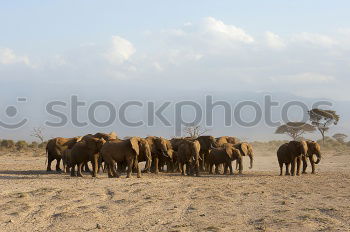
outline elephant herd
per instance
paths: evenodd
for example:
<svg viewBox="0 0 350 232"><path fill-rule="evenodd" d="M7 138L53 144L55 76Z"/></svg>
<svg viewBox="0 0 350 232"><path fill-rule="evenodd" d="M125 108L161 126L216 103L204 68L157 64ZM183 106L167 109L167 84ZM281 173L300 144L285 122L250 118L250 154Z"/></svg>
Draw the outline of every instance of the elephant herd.
<svg viewBox="0 0 350 232"><path fill-rule="evenodd" d="M101 133L89 134L82 137L64 138L59 137L49 140L46 147L47 159L47 171L51 171L51 165L52 161L56 160L56 171L61 172L60 165L60 161L63 160L63 172L68 173L72 176L77 176L82 177L82 171L84 170L91 173L95 178L100 171L107 172L109 178L119 177L122 172L127 172L127 178L131 177L132 172L137 173L137 178L141 177L142 172L158 174L160 171L175 172L179 172L183 175L192 175L199 176L201 172L213 173L214 165L216 174L220 173L219 169L223 169L224 173L234 175L234 170L232 166L232 161L236 161L236 168L239 174L242 174L243 168L243 156L248 156L250 159L250 168L253 168L253 150L252 145L246 142L240 142L234 137L224 136L217 138L210 136L200 136L194 139L189 137L166 139L161 137L149 136L145 138L134 137L119 139L114 132L109 134ZM319 163L321 156L320 151L320 147L316 142L310 141L293 141L284 144L279 148L277 154L282 176L282 168L284 163L286 167L286 175L290 175L289 168L291 163L291 175L295 175L295 165L297 165L297 175L299 174L301 161L303 161L303 173L307 167L306 158L308 157L311 163L313 174L315 171L315 164ZM145 162L144 169L141 171L138 163ZM312 159L315 153L318 158L316 162ZM91 162L92 170L89 167L88 162Z"/></svg>

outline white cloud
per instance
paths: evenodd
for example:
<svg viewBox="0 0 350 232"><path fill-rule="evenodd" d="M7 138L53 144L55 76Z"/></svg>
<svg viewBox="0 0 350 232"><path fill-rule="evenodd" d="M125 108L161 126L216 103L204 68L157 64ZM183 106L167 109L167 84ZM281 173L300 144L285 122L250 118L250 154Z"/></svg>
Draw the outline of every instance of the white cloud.
<svg viewBox="0 0 350 232"><path fill-rule="evenodd" d="M223 22L212 17L206 17L208 18L204 18L202 25L203 28L206 32L211 34L215 36L221 37L224 39L246 43L250 43L254 42L254 38L248 34L242 29L233 25L228 25Z"/></svg>
<svg viewBox="0 0 350 232"><path fill-rule="evenodd" d="M334 39L326 35L312 33L304 32L293 36L292 40L296 42L300 42L315 45L317 46L330 47L337 44L337 41Z"/></svg>
<svg viewBox="0 0 350 232"><path fill-rule="evenodd" d="M26 56L20 56L15 54L14 51L8 48L1 48L0 46L0 64L6 65L22 63L28 66L32 66L31 65L29 58Z"/></svg>
<svg viewBox="0 0 350 232"><path fill-rule="evenodd" d="M320 73L308 72L304 72L306 73L301 73L293 75L288 75L277 77L275 77L269 78L273 81L286 81L292 83L319 83L327 83L332 82L336 80L333 76L321 74Z"/></svg>
<svg viewBox="0 0 350 232"><path fill-rule="evenodd" d="M107 51L105 55L109 62L110 62L114 64L121 64L126 61L130 59L130 58L136 51L132 43L125 39L119 36L112 36L112 45L108 52Z"/></svg>
<svg viewBox="0 0 350 232"><path fill-rule="evenodd" d="M273 32L268 31L266 32L265 33L265 39L267 44L270 48L277 49L281 49L286 47L286 45L284 41L278 35L273 33Z"/></svg>

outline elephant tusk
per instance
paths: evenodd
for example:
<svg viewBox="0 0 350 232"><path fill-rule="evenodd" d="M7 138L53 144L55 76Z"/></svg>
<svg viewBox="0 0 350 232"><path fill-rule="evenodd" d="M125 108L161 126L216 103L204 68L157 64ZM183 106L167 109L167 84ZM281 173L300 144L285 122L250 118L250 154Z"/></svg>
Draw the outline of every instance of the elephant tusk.
<svg viewBox="0 0 350 232"><path fill-rule="evenodd" d="M169 155L164 152L162 152L162 154L164 157L171 158Z"/></svg>

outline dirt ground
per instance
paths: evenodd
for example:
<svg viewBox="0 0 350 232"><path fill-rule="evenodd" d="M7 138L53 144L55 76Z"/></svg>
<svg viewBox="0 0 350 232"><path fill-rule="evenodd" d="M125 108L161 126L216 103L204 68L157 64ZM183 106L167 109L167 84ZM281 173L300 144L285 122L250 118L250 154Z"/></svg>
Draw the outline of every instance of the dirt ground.
<svg viewBox="0 0 350 232"><path fill-rule="evenodd" d="M310 174L292 177L288 176L278 176L279 170L274 152L256 150L255 166L252 170L247 169L249 160L245 160L243 176L210 175L204 174L200 177L183 177L178 174L163 173L159 175L148 174L137 180L135 175L130 179L126 179L125 175L118 179L108 179L106 174L101 174L95 179L86 174L84 178L71 178L67 174L47 173L45 169L45 156L36 154L0 154L0 231L165 231L350 231L350 153L327 152L317 167L317 175Z"/></svg>

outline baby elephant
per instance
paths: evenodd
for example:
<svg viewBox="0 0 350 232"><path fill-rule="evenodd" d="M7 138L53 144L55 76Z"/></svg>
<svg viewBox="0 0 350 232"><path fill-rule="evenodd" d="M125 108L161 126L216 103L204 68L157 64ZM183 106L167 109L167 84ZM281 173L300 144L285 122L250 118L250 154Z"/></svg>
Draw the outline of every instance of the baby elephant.
<svg viewBox="0 0 350 232"><path fill-rule="evenodd" d="M228 143L224 144L221 148L215 148L211 150L210 151L209 155L207 160L209 164L209 174L213 174L212 170L214 165L215 165L215 171L217 175L219 172L218 168L220 164L224 164L225 166L225 172L226 174L227 166L230 170L230 174L233 175L232 161L237 160L237 161L239 165L239 174L242 174L243 167L242 162L242 156L239 150L235 148L233 144Z"/></svg>
<svg viewBox="0 0 350 232"><path fill-rule="evenodd" d="M75 176L75 166L79 167L78 168L77 172L77 176L82 177L82 166L89 161L91 161L93 168L92 177L96 177L97 172L98 168L98 164L99 152L102 146L105 142L106 141L102 138L100 139L92 137L87 136L81 141L74 145L74 146L71 151L70 165L71 167L71 176Z"/></svg>

